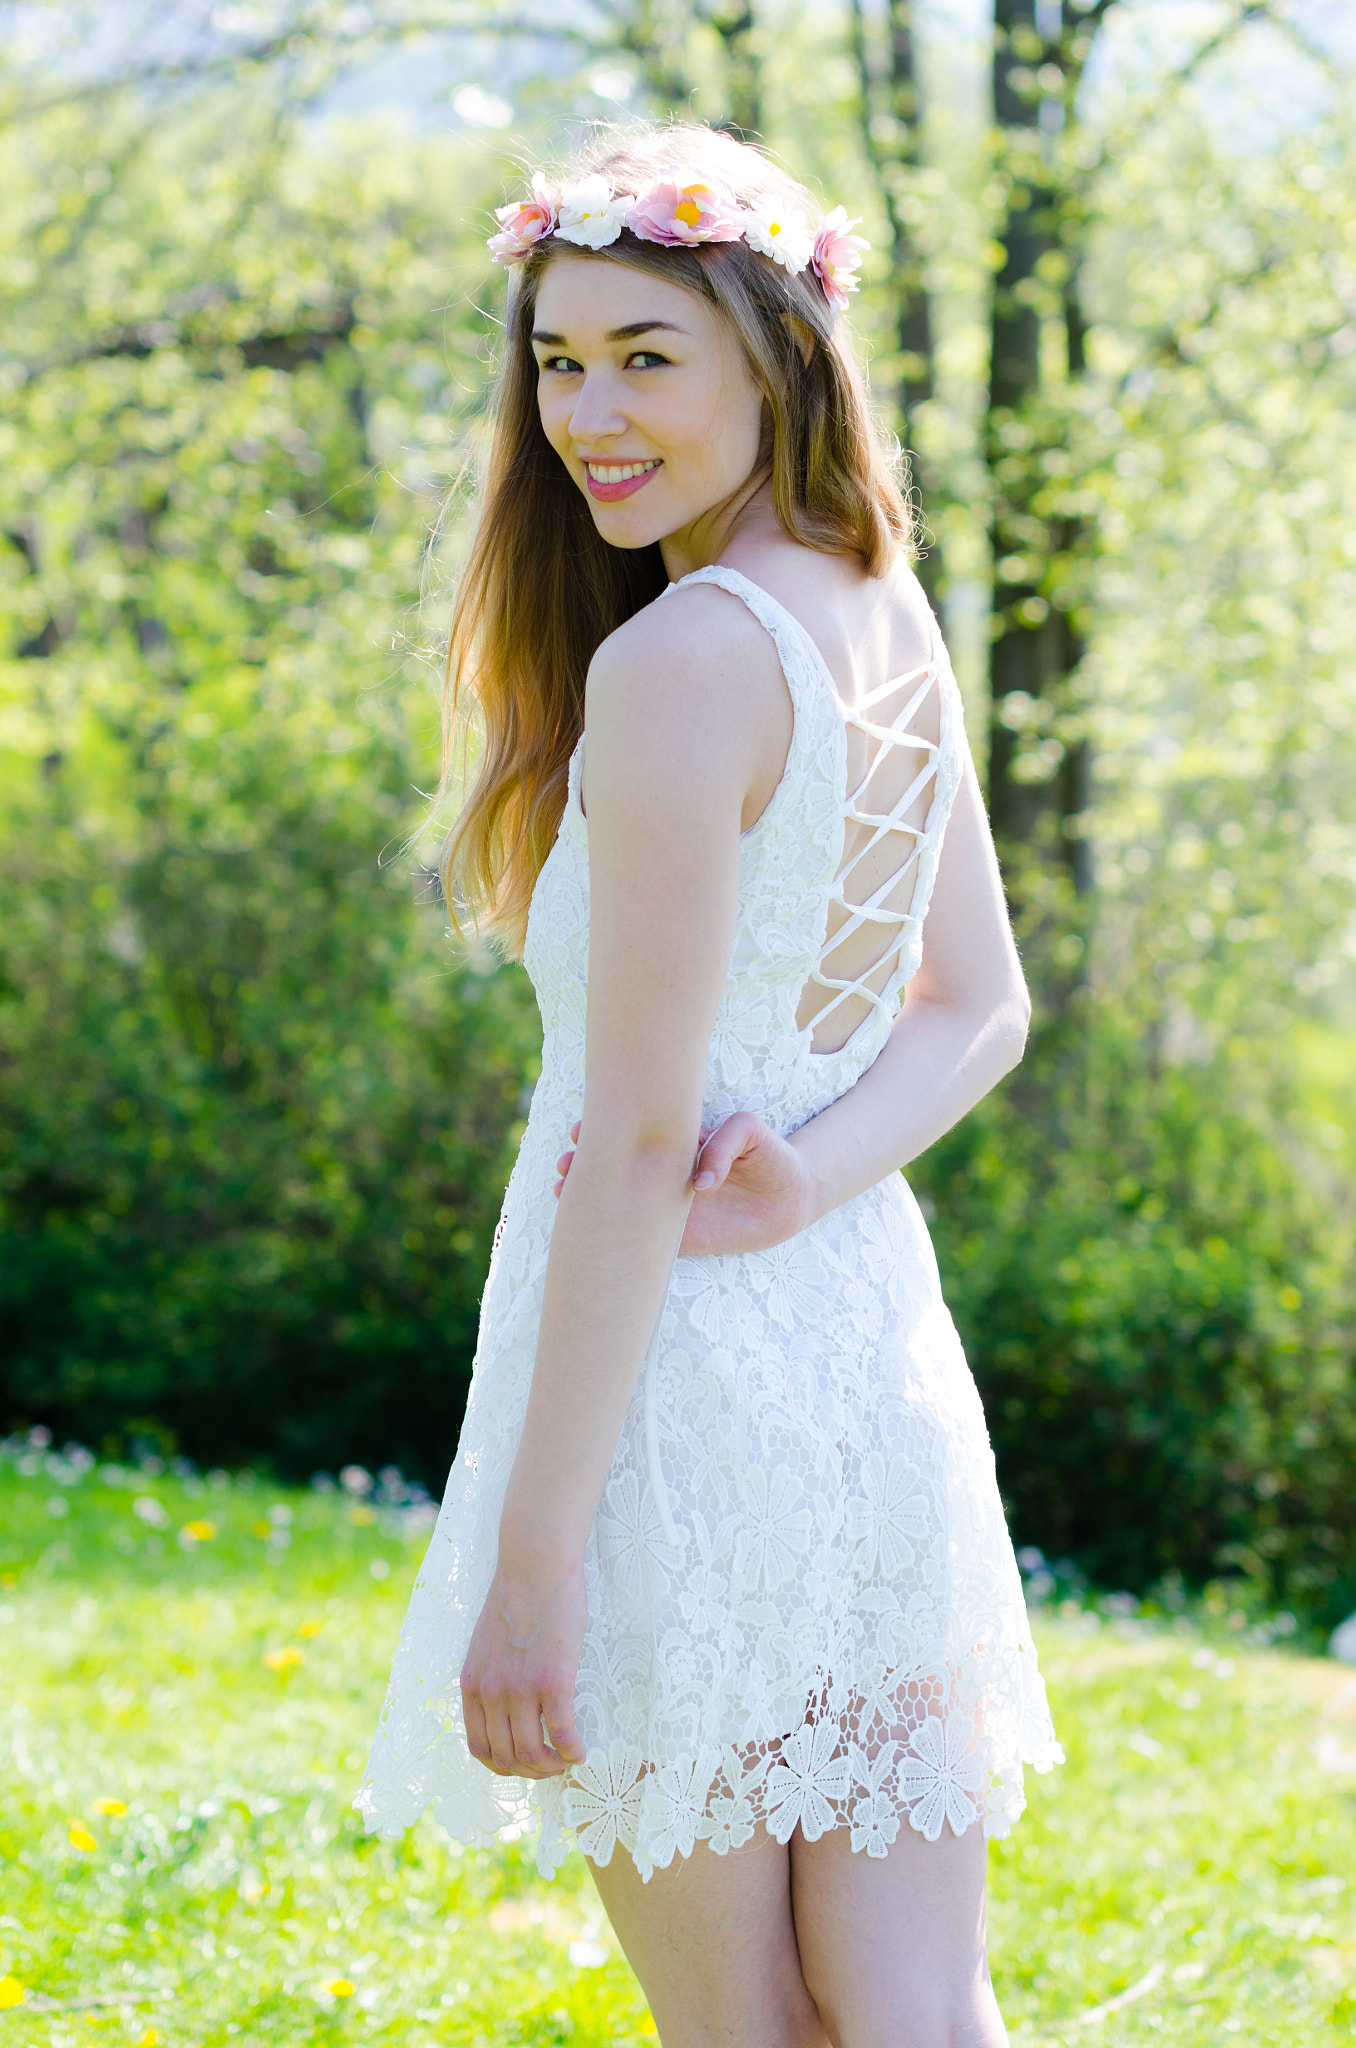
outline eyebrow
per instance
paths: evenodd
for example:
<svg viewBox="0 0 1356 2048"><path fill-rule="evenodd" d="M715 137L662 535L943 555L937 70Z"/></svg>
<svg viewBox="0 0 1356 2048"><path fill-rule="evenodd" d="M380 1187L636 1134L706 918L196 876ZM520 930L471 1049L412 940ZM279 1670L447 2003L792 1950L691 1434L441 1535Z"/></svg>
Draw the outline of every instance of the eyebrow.
<svg viewBox="0 0 1356 2048"><path fill-rule="evenodd" d="M610 343L634 339L653 331L667 331L683 334L688 332L676 324L658 319L652 319L633 322L610 331L603 338ZM568 338L562 334L535 329L531 338L534 343L546 345L564 345Z"/></svg>

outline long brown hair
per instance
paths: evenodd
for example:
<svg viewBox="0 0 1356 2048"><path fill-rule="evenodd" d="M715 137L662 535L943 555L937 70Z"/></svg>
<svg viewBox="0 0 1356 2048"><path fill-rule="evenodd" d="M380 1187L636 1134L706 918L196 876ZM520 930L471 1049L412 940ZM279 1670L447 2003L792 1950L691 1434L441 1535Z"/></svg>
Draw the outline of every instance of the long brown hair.
<svg viewBox="0 0 1356 2048"><path fill-rule="evenodd" d="M569 757L583 729L586 672L598 645L667 587L659 546L614 549L597 532L587 503L544 435L537 406L538 371L530 340L539 280L558 245L548 238L511 275L505 333L492 399L494 428L478 528L462 581L450 636L444 704L443 798L465 753L469 724L479 726L481 745L473 780L442 852L443 883L455 923L469 916L511 953L521 951L532 889L553 843L565 801ZM843 330L810 269L798 277L739 242L674 248L644 242L626 232L597 255L567 244L569 255L627 264L688 288L730 320L763 393L771 426L770 469L776 512L786 533L806 547L858 557L868 574L880 575L913 539L910 514L872 423L864 381ZM677 161L724 180L744 206L765 195L815 217L815 201L759 150L703 126L675 125L641 132L587 156L567 177L600 170L618 191L636 191Z"/></svg>

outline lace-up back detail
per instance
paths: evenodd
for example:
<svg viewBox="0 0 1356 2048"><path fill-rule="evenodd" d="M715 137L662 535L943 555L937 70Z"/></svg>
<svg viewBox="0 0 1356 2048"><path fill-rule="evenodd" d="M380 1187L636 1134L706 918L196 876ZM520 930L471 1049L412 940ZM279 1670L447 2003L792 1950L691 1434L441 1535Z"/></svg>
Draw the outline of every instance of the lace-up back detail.
<svg viewBox="0 0 1356 2048"><path fill-rule="evenodd" d="M952 739L940 664L935 654L926 665L876 687L843 714L848 736L848 775L853 787L843 806L845 824L843 857L832 892L825 943L798 1010L797 1024L810 1029L816 1054L838 1052L874 1009L892 1019L896 992L916 969L916 952L932 876L922 860L931 834L939 839L944 818L933 820L934 798L943 785L942 764Z"/></svg>
<svg viewBox="0 0 1356 2048"><path fill-rule="evenodd" d="M946 825L964 765L963 715L958 690L939 634L930 618L927 662L866 690L854 704L845 703L814 640L793 614L739 572L715 565L683 578L666 596L698 583L712 583L742 601L774 640L795 712L795 731L782 783L750 835L743 920L766 935L786 929L791 895L812 881L820 892L819 935L796 985L786 979L787 960L779 955L775 1009L792 993L784 1028L801 1070L799 1086L787 1092L812 1115L827 1084L836 1095L843 1083L836 1057L863 1068L880 1052L903 993L921 961L923 930ZM749 978L754 948L741 947L732 968L729 1006L746 1002L762 977ZM834 1057L831 1084L808 1071Z"/></svg>

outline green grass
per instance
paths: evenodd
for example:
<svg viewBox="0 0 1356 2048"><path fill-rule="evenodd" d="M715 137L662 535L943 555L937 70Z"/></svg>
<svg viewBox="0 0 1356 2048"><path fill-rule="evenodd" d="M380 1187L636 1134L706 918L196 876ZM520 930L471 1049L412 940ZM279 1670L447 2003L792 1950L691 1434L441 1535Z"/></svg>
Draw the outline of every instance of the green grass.
<svg viewBox="0 0 1356 2048"><path fill-rule="evenodd" d="M287 2044L631 2043L654 2035L643 2001L608 1932L577 1856L550 1887L537 1881L526 1849L459 1854L426 1822L395 1846L362 1837L350 1808L424 1535L338 1496L132 1474L119 1486L29 1457L27 1473L0 1459L0 1770L0 1975L25 1987L25 2001L0 2011L0 2046ZM1031 1784L1028 1816L992 1854L992 1950L997 1986L1015 2041L1206 2044L1229 2038L1298 2048L1356 2037L1356 1675L1312 1657L1240 1645L1224 1624L1099 1617L1067 1607L1040 1624L1040 1647L1069 1766ZM135 1498L158 1501L166 1526L152 1528L133 1511ZM1093 2025L1078 2020L1126 1992L1137 1993ZM214 1527L195 1541L178 1533L194 1521Z"/></svg>

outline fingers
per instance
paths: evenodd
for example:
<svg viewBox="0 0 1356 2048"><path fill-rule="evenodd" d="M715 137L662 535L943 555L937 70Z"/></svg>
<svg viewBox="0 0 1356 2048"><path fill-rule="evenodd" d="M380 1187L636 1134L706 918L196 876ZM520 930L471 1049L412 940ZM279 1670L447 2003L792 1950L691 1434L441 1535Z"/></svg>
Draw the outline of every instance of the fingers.
<svg viewBox="0 0 1356 2048"><path fill-rule="evenodd" d="M708 1192L723 1184L736 1160L756 1147L761 1139L764 1127L756 1116L747 1112L739 1112L726 1119L705 1141L698 1158L698 1167L693 1184L696 1192Z"/></svg>
<svg viewBox="0 0 1356 2048"><path fill-rule="evenodd" d="M575 1730L572 1693L559 1686L520 1694L491 1697L462 1683L463 1715L468 1747L474 1757L497 1775L539 1778L562 1774L571 1764L583 1762L585 1752Z"/></svg>
<svg viewBox="0 0 1356 2048"><path fill-rule="evenodd" d="M545 1691L542 1703L542 1717L552 1745L552 1753L561 1760L563 1765L581 1763L585 1756L584 1747L577 1734L574 1716L573 1688L555 1687Z"/></svg>
<svg viewBox="0 0 1356 2048"><path fill-rule="evenodd" d="M471 1693L463 1681L462 1688L463 1716L468 1747L473 1757L487 1767L491 1766L491 1752L485 1715L478 1697Z"/></svg>
<svg viewBox="0 0 1356 2048"><path fill-rule="evenodd" d="M573 1150L566 1150L555 1161L558 1178L554 1185L554 1195L559 1198L574 1157ZM577 1120L571 1127L570 1136L573 1143L578 1144L581 1125Z"/></svg>
<svg viewBox="0 0 1356 2048"><path fill-rule="evenodd" d="M561 1769L544 1737L540 1698L534 1693L511 1700L508 1718L514 1757L514 1769L517 1774L534 1778L555 1774Z"/></svg>
<svg viewBox="0 0 1356 2048"><path fill-rule="evenodd" d="M520 1774L511 1719L504 1702L493 1701L484 1702L487 1732L490 1749L490 1767L497 1775L510 1776Z"/></svg>

